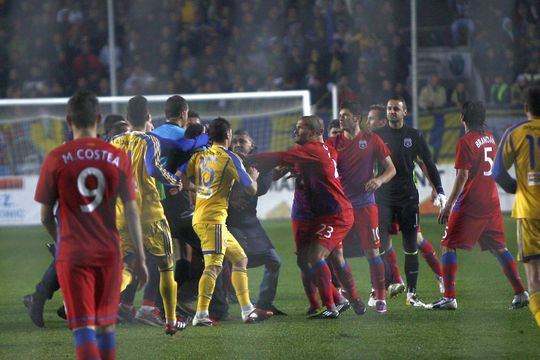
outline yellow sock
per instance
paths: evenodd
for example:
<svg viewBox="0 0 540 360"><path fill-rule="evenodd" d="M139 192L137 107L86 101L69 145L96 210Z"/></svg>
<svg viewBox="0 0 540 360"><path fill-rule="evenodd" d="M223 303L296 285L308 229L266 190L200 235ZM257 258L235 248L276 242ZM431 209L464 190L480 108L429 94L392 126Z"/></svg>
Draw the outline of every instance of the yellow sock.
<svg viewBox="0 0 540 360"><path fill-rule="evenodd" d="M167 321L175 321L176 317L177 291L177 285L174 279L174 275L173 271L168 269L160 272L160 293L162 297L165 313L165 317Z"/></svg>
<svg viewBox="0 0 540 360"><path fill-rule="evenodd" d="M247 270L244 268L239 268L233 267L232 269L231 280L240 306L245 306L251 303L249 295L248 281Z"/></svg>
<svg viewBox="0 0 540 360"><path fill-rule="evenodd" d="M538 326L540 327L540 291L536 291L530 295L530 298L529 307Z"/></svg>
<svg viewBox="0 0 540 360"><path fill-rule="evenodd" d="M197 307L197 311L208 311L210 302L213 294L216 282L216 275L212 271L204 270L199 282L198 293L199 291L198 298Z"/></svg>
<svg viewBox="0 0 540 360"><path fill-rule="evenodd" d="M122 280L120 292L124 291L128 285L132 282L133 278L133 277L130 271L125 268L122 271Z"/></svg>

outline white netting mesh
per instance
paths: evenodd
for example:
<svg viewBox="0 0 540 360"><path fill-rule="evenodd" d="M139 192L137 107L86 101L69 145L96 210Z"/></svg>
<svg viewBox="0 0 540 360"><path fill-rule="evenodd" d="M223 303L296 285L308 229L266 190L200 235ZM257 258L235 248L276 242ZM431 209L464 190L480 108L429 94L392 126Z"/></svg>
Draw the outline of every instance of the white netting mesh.
<svg viewBox="0 0 540 360"><path fill-rule="evenodd" d="M219 116L225 117L232 123L233 129L244 129L249 131L254 138L260 151L269 151L284 150L292 144L290 136L292 128L299 116L309 114L309 93L305 91L292 91L288 92L272 92L225 94L185 95L191 109L199 113L204 122ZM44 155L70 137L65 120L66 106L68 99L19 99L17 100L0 100L0 176L7 175L38 174ZM102 115L113 113L125 115L128 97L99 98ZM169 96L148 96L149 105L154 121L158 125L164 121L164 103Z"/></svg>

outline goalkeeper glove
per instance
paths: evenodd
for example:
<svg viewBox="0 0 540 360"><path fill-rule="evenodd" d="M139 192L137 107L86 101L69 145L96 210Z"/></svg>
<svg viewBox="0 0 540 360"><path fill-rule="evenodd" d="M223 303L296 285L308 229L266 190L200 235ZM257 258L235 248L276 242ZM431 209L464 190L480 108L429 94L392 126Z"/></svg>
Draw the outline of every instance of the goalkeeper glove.
<svg viewBox="0 0 540 360"><path fill-rule="evenodd" d="M444 208L447 202L447 198L444 193L438 193L433 202L433 205L438 207L442 209L443 208Z"/></svg>

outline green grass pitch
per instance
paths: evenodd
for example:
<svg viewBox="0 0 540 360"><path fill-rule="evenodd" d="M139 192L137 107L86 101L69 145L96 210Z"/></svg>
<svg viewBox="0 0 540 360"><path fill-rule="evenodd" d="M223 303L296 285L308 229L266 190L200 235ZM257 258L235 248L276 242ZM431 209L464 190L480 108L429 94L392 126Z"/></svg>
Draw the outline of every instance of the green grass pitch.
<svg viewBox="0 0 540 360"><path fill-rule="evenodd" d="M307 320L304 315L307 307L293 253L293 243L289 221L267 221L264 225L280 254L283 261L276 305L290 315L282 317L275 317L264 323L245 325L240 320L238 305L232 305L230 310L233 319L216 328L189 328L173 337L164 336L163 329L138 325L119 325L117 333L117 358L122 359L293 359L425 358L538 358L540 346L540 329L536 328L528 309L513 311L508 309L513 294L495 258L487 252L459 252L457 286L459 309L455 311L438 312L406 307L403 295L388 301L388 312L381 316L371 309L363 316L356 316L351 309L336 320ZM73 339L64 321L56 316L56 309L61 303L60 292L45 305L45 329L36 328L29 320L22 302L23 295L31 292L51 259L44 245L49 239L41 227L26 228L0 228L0 359L75 359ZM420 259L419 295L426 302L440 298L434 276L424 261ZM352 258L350 262L361 297L366 300L370 286L367 263L364 258ZM433 217L423 217L422 224L424 234L434 245L440 257L439 244L442 229ZM262 268L249 270L251 294L256 297L262 273ZM509 249L515 254L515 224L507 218L506 225ZM393 238L399 255L401 248L399 238ZM399 256L401 266L403 259Z"/></svg>

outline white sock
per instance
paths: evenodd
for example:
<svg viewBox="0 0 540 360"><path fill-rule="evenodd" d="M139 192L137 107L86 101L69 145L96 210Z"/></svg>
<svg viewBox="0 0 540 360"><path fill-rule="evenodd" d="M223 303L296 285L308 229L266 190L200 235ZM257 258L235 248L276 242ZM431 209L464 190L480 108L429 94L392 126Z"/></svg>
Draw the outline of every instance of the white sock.
<svg viewBox="0 0 540 360"><path fill-rule="evenodd" d="M200 318L198 319L204 318L208 318L209 316L209 312L207 311L196 311L195 317Z"/></svg>

